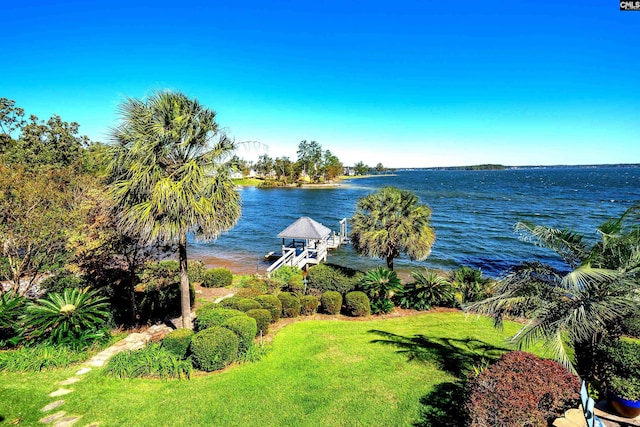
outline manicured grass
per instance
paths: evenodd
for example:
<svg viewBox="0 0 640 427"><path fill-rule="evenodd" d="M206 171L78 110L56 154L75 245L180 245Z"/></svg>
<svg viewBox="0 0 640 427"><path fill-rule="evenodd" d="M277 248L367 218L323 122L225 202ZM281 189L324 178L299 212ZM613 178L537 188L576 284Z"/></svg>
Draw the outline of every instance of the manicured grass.
<svg viewBox="0 0 640 427"><path fill-rule="evenodd" d="M248 186L258 186L264 182L264 180L256 178L240 178L238 179L234 179L233 181L235 185Z"/></svg>
<svg viewBox="0 0 640 427"><path fill-rule="evenodd" d="M75 391L65 397L64 411L83 415L82 423L99 422L100 426L186 426L205 425L228 426L248 425L261 426L392 426L411 425L419 420L424 407L420 400L441 383L453 382L459 374L448 359L456 361L456 366L473 360L480 350L469 349L480 342L488 347L506 349L505 338L518 330L518 325L506 322L504 331L495 330L488 319L464 316L460 313L428 313L416 316L383 320L349 321L330 320L297 322L284 328L274 338L271 350L261 361L232 367L220 373L196 376L189 381L135 380L108 379L94 369L82 381L71 386ZM3 403L0 415L8 421L24 416L23 425L34 425L42 415L38 409L53 399L45 396L56 388L55 382L70 376L75 370L70 368L37 374L18 374L0 373L0 398ZM408 361L406 354L399 354L396 348L371 341L382 337L369 333L371 329L407 337L422 333L425 337L420 342L432 347L426 362ZM479 340L465 345L468 339Z"/></svg>

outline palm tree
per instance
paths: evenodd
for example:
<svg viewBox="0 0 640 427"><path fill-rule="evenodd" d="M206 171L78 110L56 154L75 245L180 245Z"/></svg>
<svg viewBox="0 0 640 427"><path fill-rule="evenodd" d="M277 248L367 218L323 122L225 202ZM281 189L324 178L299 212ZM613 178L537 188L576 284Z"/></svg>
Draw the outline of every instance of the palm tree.
<svg viewBox="0 0 640 427"><path fill-rule="evenodd" d="M116 143L114 157L111 167L114 178L111 187L111 193L120 209L120 221L125 230L138 234L148 243L177 244L180 267L182 327L192 329L187 265L187 233L193 233L201 239L214 239L222 232L234 226L240 215L240 199L228 174L227 162L235 150L237 144L221 132L215 119L215 113L182 93L156 92L145 101L130 98L120 106L120 125L112 132Z"/></svg>
<svg viewBox="0 0 640 427"><path fill-rule="evenodd" d="M598 369L594 351L603 340L618 334L620 321L637 312L640 307L638 296L638 255L640 248L636 225L626 232L622 224L616 220L605 223L599 229L603 240L589 247L582 236L567 230L562 230L522 223L516 224L516 230L526 232L528 238L537 244L551 249L560 255L569 267L569 273L564 273L538 262L526 263L517 267L498 284L494 296L467 306L468 311L489 315L493 317L496 325L500 325L504 316L528 317L529 322L517 332L511 341L521 347L526 347L537 341L543 341L552 352L557 360L587 379L593 379ZM572 364L568 355L568 347L573 347L574 359ZM629 210L620 220L631 214Z"/></svg>
<svg viewBox="0 0 640 427"><path fill-rule="evenodd" d="M424 260L430 254L431 248L435 240L435 233L429 224L431 209L426 205L418 204L418 198L413 192L392 187L386 187L358 200L356 212L352 218L352 226L351 239L355 249L360 254L372 257L385 258L388 269L393 270L394 259L402 253L406 253L412 260Z"/></svg>

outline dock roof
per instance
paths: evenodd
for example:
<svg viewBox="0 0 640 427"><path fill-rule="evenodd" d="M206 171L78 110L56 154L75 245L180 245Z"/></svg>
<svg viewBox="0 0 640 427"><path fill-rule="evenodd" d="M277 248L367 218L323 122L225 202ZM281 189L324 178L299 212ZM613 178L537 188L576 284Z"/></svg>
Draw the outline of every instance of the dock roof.
<svg viewBox="0 0 640 427"><path fill-rule="evenodd" d="M325 239L331 232L331 230L322 224L308 217L302 217L279 233L277 237L281 238L304 239Z"/></svg>

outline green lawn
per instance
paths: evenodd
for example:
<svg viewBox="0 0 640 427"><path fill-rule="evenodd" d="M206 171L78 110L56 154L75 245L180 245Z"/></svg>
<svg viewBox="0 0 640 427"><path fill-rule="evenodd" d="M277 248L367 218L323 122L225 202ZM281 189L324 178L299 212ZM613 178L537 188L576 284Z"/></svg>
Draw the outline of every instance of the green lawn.
<svg viewBox="0 0 640 427"><path fill-rule="evenodd" d="M296 426L403 426L419 422L431 398L430 393L444 384L453 382L461 367L469 367L486 349L482 346L505 348L505 338L517 331L517 324L506 323L504 331L495 330L488 319L471 317L456 313L428 313L417 316L383 320L355 321L326 320L298 322L283 328L274 338L271 350L261 361L232 367L220 373L198 375L190 380L117 380L103 377L100 371L93 370L80 382L70 386L75 392L63 397L67 402L60 408L70 413L83 415L80 425L96 422L101 426ZM70 368L37 374L0 373L0 417L6 423L22 418L20 425L37 425L37 420L43 416L38 410L53 399L45 396L57 388L53 383L71 376L78 368ZM406 341L405 347L427 361L408 361L407 354L399 354L397 348L370 341L382 337L369 333L373 329L405 337L423 334L421 339Z"/></svg>

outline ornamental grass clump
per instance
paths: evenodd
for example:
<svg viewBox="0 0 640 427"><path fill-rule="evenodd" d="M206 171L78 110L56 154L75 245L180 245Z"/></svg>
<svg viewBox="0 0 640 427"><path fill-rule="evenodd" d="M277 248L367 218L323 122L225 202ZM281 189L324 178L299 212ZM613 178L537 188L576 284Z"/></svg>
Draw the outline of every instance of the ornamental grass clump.
<svg viewBox="0 0 640 427"><path fill-rule="evenodd" d="M300 311L301 307L299 298L295 295L287 292L283 292L277 295L278 298L282 304L282 316L286 318L291 318L300 316Z"/></svg>
<svg viewBox="0 0 640 427"><path fill-rule="evenodd" d="M342 296L339 292L335 291L326 291L321 296L321 305L322 309L326 314L335 315L340 313L342 305Z"/></svg>
<svg viewBox="0 0 640 427"><path fill-rule="evenodd" d="M187 329L176 329L164 337L162 341L162 347L179 358L184 359L187 357L192 337L195 333L191 330Z"/></svg>
<svg viewBox="0 0 640 427"><path fill-rule="evenodd" d="M348 293L345 297L345 303L347 314L354 317L359 317L371 315L371 311L369 299L365 293L360 291L353 291Z"/></svg>
<svg viewBox="0 0 640 427"><path fill-rule="evenodd" d="M565 410L577 407L579 400L580 381L577 376L569 372L557 362L540 358L532 354L514 350L504 355L495 363L470 380L469 386L470 394L465 406L470 418L469 427L501 426L545 427L564 414Z"/></svg>
<svg viewBox="0 0 640 427"><path fill-rule="evenodd" d="M236 334L230 330L222 327L215 326L196 333L192 338L191 344L190 348L195 366L199 369L208 372L222 369L237 359L239 348L239 340Z"/></svg>
<svg viewBox="0 0 640 427"><path fill-rule="evenodd" d="M173 378L178 379L184 378L189 379L192 373L193 367L190 359L184 360L162 347L157 343L153 343L143 348L133 351L124 351L113 356L109 361L105 367L103 373L107 376L118 378L134 378L143 377L150 378L169 379Z"/></svg>
<svg viewBox="0 0 640 427"><path fill-rule="evenodd" d="M0 352L0 371L19 372L36 372L49 369L66 367L76 362L82 361L87 358L87 354L83 352L77 352L63 346L55 346L48 344L39 344L32 347L21 347L15 350L3 351Z"/></svg>
<svg viewBox="0 0 640 427"><path fill-rule="evenodd" d="M272 316L272 322L276 322L280 319L282 312L282 303L279 298L274 295L261 295L254 298L254 299L261 304L262 308L269 310Z"/></svg>
<svg viewBox="0 0 640 427"><path fill-rule="evenodd" d="M300 297L301 313L303 315L311 315L316 313L320 304L320 303L317 297L312 295L307 295Z"/></svg>
<svg viewBox="0 0 640 427"><path fill-rule="evenodd" d="M255 319L256 321L258 333L261 330L263 335L268 334L269 330L269 324L272 320L272 316L270 311L265 309L256 309L252 310L246 311L246 315Z"/></svg>
<svg viewBox="0 0 640 427"><path fill-rule="evenodd" d="M239 342L239 354L243 354L250 348L253 346L253 342L258 330L256 321L253 317L246 316L236 316L225 321L221 326L230 330L237 335Z"/></svg>

